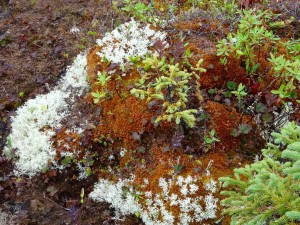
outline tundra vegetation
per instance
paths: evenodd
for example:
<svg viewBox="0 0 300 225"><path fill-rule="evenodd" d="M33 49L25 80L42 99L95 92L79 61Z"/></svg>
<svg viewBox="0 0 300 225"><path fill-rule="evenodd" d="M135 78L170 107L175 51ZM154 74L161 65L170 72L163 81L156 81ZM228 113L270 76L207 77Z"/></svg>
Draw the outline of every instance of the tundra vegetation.
<svg viewBox="0 0 300 225"><path fill-rule="evenodd" d="M10 118L11 128L2 154L15 166L11 176L21 180L42 177L54 179L63 175L66 180L83 184L78 192L76 203L71 207L61 206L70 216L73 223L78 224L79 211L92 201L96 204L108 203L111 210L103 224L138 224L155 225L224 224L240 225L287 224L292 225L300 223L300 111L299 107L300 57L300 4L292 0L284 2L273 0L250 1L224 0L151 1L147 4L142 1L109 1L113 27L104 33L89 31L87 35L98 37L94 44L80 45L80 49L88 48L78 55L54 87L47 93L28 100L15 110L15 114ZM56 195L57 190L52 186L47 191L50 197L43 196L55 203L51 198ZM71 33L81 32L73 27ZM86 44L87 38L81 41Z"/></svg>

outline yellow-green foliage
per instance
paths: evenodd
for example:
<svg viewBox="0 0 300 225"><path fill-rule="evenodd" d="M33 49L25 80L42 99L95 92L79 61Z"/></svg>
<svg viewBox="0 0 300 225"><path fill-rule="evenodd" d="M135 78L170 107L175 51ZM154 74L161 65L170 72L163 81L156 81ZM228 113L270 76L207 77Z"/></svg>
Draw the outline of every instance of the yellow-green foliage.
<svg viewBox="0 0 300 225"><path fill-rule="evenodd" d="M274 143L269 143L268 148L263 150L263 160L254 163L234 170L234 177L223 177L219 180L223 182L223 187L228 188L228 190L220 192L227 197L220 203L227 208L222 213L231 215L231 225L255 225L259 224L282 225L300 224L300 127L293 122L287 124L282 128L280 133L273 133Z"/></svg>
<svg viewBox="0 0 300 225"><path fill-rule="evenodd" d="M155 122L159 122L164 120L171 121L175 121L177 125L183 120L189 127L193 127L195 122L195 118L194 114L197 113L197 109L187 109L188 98L190 87L190 81L192 77L199 78L196 72L204 72L205 70L200 67L202 60L200 60L195 68L191 68L192 72L187 72L186 70L182 69L179 63L175 64L175 65L167 63L165 58L163 56L160 60L157 54L149 57L142 61L143 71L144 73L139 81L136 85L136 88L131 89L131 94L135 95L137 98L144 99L146 98L148 102L154 100L162 101L162 113L157 118ZM197 87L195 91L200 91Z"/></svg>
<svg viewBox="0 0 300 225"><path fill-rule="evenodd" d="M294 98L298 97L295 92L295 90L299 89L300 77L300 40L287 41L289 42L282 43L287 49L287 54L285 55L276 56L272 53L269 60L273 66L273 75L278 78L280 78L282 83L279 89L271 92L274 94L278 94L282 98Z"/></svg>

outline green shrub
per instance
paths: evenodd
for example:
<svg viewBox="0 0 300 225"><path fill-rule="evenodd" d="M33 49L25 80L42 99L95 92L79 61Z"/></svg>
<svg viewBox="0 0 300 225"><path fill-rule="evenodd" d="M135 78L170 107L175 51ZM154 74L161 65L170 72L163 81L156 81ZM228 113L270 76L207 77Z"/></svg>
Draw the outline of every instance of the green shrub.
<svg viewBox="0 0 300 225"><path fill-rule="evenodd" d="M280 78L282 83L279 89L277 90L273 90L272 93L275 94L279 95L280 98L291 98L296 97L296 95L295 90L299 88L300 76L300 59L295 58L290 60L286 59L283 55L276 57L272 54L271 53L271 57L269 60L272 64L273 66L274 76Z"/></svg>
<svg viewBox="0 0 300 225"><path fill-rule="evenodd" d="M194 77L199 78L195 71L202 72L206 70L200 67L202 60L200 60L195 68L191 67L193 71L189 72L185 70L177 62L175 65L167 63L165 56L159 59L158 55L153 55L152 57L148 57L142 61L142 64L144 72L136 85L136 88L131 89L131 94L141 99L145 99L149 102L153 100L162 102L162 112L155 121L158 123L165 120L170 121L175 120L176 124L178 124L183 121L190 127L194 127L195 119L194 113L198 113L196 109L187 109L188 97L191 86L191 79ZM194 91L200 91L196 87Z"/></svg>
<svg viewBox="0 0 300 225"><path fill-rule="evenodd" d="M282 128L280 133L273 133L274 141L268 144L266 149L262 150L264 158L260 161L255 162L242 168L234 169L234 178L228 177L223 177L219 179L223 184L222 186L229 189L220 193L227 197L220 202L226 209L222 212L231 216L231 224L238 225L251 225L264 224L277 225L299 224L300 220L300 131L300 127L293 122L287 124Z"/></svg>
<svg viewBox="0 0 300 225"><path fill-rule="evenodd" d="M217 55L221 57L221 63L226 64L228 56L232 55L236 58L245 63L247 74L255 73L260 66L259 62L263 46L267 43L273 43L279 38L276 38L272 31L268 31L265 26L266 21L271 18L271 14L267 11L254 11L251 9L242 11L243 15L239 22L238 29L236 33L229 33L227 37L228 41L225 39L220 40L217 45Z"/></svg>

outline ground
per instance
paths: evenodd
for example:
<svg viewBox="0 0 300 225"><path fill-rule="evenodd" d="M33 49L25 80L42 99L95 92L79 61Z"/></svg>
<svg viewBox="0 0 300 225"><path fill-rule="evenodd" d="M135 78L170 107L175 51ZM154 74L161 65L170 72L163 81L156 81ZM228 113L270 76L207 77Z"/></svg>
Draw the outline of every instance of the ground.
<svg viewBox="0 0 300 225"><path fill-rule="evenodd" d="M226 88L227 81L247 83L252 89L252 93L244 100L248 106L257 100L269 106L277 100L267 96L256 97L256 78L246 78L244 67L236 67L237 62L233 58L226 69L219 64L219 58L215 56L215 45L217 40L224 37L232 29L231 24L223 20L221 25L204 17L200 19L191 14L177 24L174 31L169 31L169 39L175 42L179 32L186 35L189 46L194 55L194 65L198 59L205 58L203 67L208 70L201 78L200 83L205 101L200 104L195 100L195 105L203 107L210 117L210 122L198 121L198 126L215 130L222 142L216 144L209 150L197 140L205 134L201 131L189 133L190 139L182 138L182 131L176 129L167 123L156 129L151 124L151 113L147 114L148 103L136 101L132 96L123 100L117 95L95 111L91 97L84 101L80 100L75 106L82 112L81 116L75 113L64 121L64 128L71 127L82 119L87 119L91 127L80 140L89 142L102 135L117 140L109 147L117 152L101 153L101 166L118 163L127 175L133 172L142 177L149 177L153 182L151 190L155 189L156 183L161 174L169 174L170 166L159 163L156 159L176 161L179 154L181 158L180 165L184 165L181 174L196 174L203 170L214 159L213 176L217 177L230 174L234 168L253 160L265 143L258 133L265 128L255 125L252 115L243 115L229 98L224 97L220 90ZM115 24L127 20L113 10L110 1L60 0L56 1L28 0L5 0L0 3L0 107L1 111L0 132L0 148L4 147L10 128L9 117L13 115L16 108L37 95L48 92L65 72L66 66L71 64L76 55L95 45L95 40L114 28ZM13 168L11 163L0 154L0 209L14 216L17 224L113 224L111 217L115 214L106 203L96 203L86 198L84 204L80 203L80 194L83 187L86 193L92 192L93 185L101 171L90 176L85 181L77 181L78 174L72 169L62 173L51 171L46 174L37 176L32 179L15 177L11 175ZM299 38L300 21L295 20L288 29L278 31L279 36ZM233 128L237 128L241 122L252 127L250 134L233 137L230 133ZM118 154L120 146L128 148L130 152L118 162L108 162L104 160L111 154ZM90 68L99 63L92 48L89 53L89 73L91 83L95 82L95 72ZM128 94L127 79L120 84L116 80L111 85ZM143 224L132 215L120 223L126 225ZM70 141L62 128L54 139L54 145L60 140ZM150 166L146 169L134 167L142 159ZM264 91L271 78L266 75L264 83L258 88ZM281 4L269 6L274 10L283 11ZM101 145L92 144L99 152L106 148ZM290 7L299 7L296 1L290 0ZM299 111L292 115L295 120L300 120ZM241 1L242 7L249 7L250 3L246 1ZM287 19L293 9L287 8L285 18ZM99 123L99 117L108 124L108 126ZM228 224L228 217L221 221L223 225ZM195 162L201 161L201 164L191 163L191 156ZM215 93L209 94L208 89L215 89ZM280 107L267 109L280 111ZM176 148L177 142L184 147ZM79 32L70 32L77 27Z"/></svg>
<svg viewBox="0 0 300 225"><path fill-rule="evenodd" d="M5 138L9 131L9 117L18 106L22 105L26 99L33 98L37 95L47 92L64 73L67 65L71 64L75 56L86 49L98 37L111 27L113 18L110 9L110 5L103 1L22 1L0 1L0 41L1 45L0 64L0 81L1 85L0 96L1 121L0 130L1 149L5 143ZM79 207L80 191L85 184L72 183L71 179L67 178L63 175L59 178L52 179L40 176L32 180L11 178L9 174L12 170L12 165L0 156L1 167L0 172L1 179L0 190L1 208L12 214L16 215L15 219L17 224L100 224L110 218L111 212L107 204L97 204L88 201L84 207ZM51 198L52 202L43 196L48 196L47 187L55 187L56 192ZM78 27L81 31L77 33L70 33L71 27ZM97 35L88 35L88 31L97 31ZM57 185L60 180L61 184Z"/></svg>

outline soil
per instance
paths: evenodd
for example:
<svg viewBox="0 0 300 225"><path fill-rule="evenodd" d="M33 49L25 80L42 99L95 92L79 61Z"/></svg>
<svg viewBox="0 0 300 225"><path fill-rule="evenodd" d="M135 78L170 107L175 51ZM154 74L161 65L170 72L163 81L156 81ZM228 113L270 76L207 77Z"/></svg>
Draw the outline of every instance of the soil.
<svg viewBox="0 0 300 225"><path fill-rule="evenodd" d="M10 128L9 117L14 114L14 110L28 99L47 92L65 72L66 66L71 64L76 55L93 45L96 39L102 36L107 30L111 30L115 17L108 1L60 0L56 1L0 0L0 7L0 104L0 144L2 149L5 144L5 140ZM93 185L88 181L81 183L72 181L70 173L59 175L54 178L39 176L31 180L24 178L19 179L9 176L13 169L12 164L0 157L0 208L10 214L15 215L15 224L58 224L103 224L106 220L106 224L110 224L110 219L113 214L108 204L97 204L88 200L83 206L79 203L81 189ZM77 34L69 31L75 26L80 30ZM96 32L89 36L88 31ZM47 193L52 187L55 191Z"/></svg>
<svg viewBox="0 0 300 225"><path fill-rule="evenodd" d="M102 104L93 105L91 96L78 100L75 106L81 114L75 112L64 120L62 129L58 130L53 142L59 154L62 149L59 144L62 141L77 149L94 148L99 160L92 168L95 173L84 180L78 182L78 171L71 165L63 174L53 170L30 179L25 177L17 178L12 175L13 165L0 155L0 209L15 216L16 224L32 225L39 224L75 225L114 224L114 211L105 203L96 203L85 197L84 204L80 203L80 194L83 188L86 193L90 193L97 178L109 176L103 168L116 165L120 166L124 176L134 173L140 178L135 181L138 186L144 177L149 178L151 185L149 189L154 191L157 187L158 179L163 174L168 174L174 170L169 164L161 162L176 162L180 157L180 173L184 175L197 175L214 160L213 174L214 178L230 174L234 168L253 161L254 157L265 144L259 133L268 128L254 122L254 116L259 112L243 114L237 105L237 101L226 97L223 93L228 81L247 84L253 90L245 99L245 107L251 106L258 101L270 107L264 112L281 111L280 106L273 106L278 99L267 94L267 85L271 79L267 71L268 62L263 62L265 70L259 72L265 75L263 83L257 86L257 77L249 78L245 76L245 68L232 58L226 69L219 63L219 59L215 54L216 41L226 36L233 28L228 21L220 19L219 24L207 16L199 17L196 12L181 20L169 33L169 40L176 44L179 32L185 36L191 50L194 54L192 64L196 64L199 59L204 58L204 66L207 70L198 82L201 86L203 102L196 99L191 104L203 108L203 119L197 120L197 126L205 130L184 130L176 128L167 122L158 127L154 126L151 122L157 109L155 105L150 107L146 101L138 101L133 97L122 98L118 91L129 97L128 83L137 78L137 71L130 71L131 76L126 76L122 82L114 80L109 84L114 97ZM101 63L95 55L98 47L93 47L96 39L100 38L116 24L128 19L113 11L110 0L59 0L55 1L37 0L0 0L0 125L0 154L10 129L9 118L25 101L48 91L66 71L66 66L71 64L76 55L88 49L89 74L92 90L99 88L95 84L96 72L100 69L107 69L107 65ZM296 17L295 21L290 23L288 29L276 31L282 37L299 37L300 18ZM292 14L293 8L298 6L297 0L290 0L284 9L280 3L268 6L274 11L281 12L285 9L286 13L281 19L288 19ZM206 129L216 131L221 141L211 146L203 146L203 137ZM231 135L232 128L237 128L242 123L252 127L249 134ZM66 131L79 123L79 121L88 121L84 126L84 133L80 136ZM125 157L111 161L106 160L111 155L117 156L123 147L129 150ZM125 225L143 224L133 216L118 222ZM259 1L241 1L242 7L260 7ZM142 160L148 164L147 169L137 166ZM299 108L291 117L299 120ZM230 221L226 217L221 223L225 225ZM70 32L75 27L79 28L79 32ZM201 161L201 164L191 163L191 156L195 162ZM257 96L258 91L264 92L263 96ZM207 92L211 89L215 89L211 95ZM179 1L183 7L185 1Z"/></svg>

